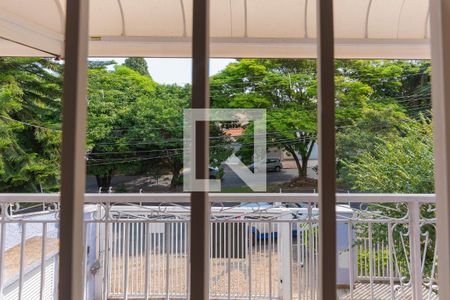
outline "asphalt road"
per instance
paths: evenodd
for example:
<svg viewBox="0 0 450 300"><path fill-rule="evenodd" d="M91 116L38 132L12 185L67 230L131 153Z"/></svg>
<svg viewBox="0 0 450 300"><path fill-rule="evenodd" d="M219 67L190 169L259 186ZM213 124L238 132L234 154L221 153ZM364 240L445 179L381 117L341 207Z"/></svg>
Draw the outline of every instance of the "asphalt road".
<svg viewBox="0 0 450 300"><path fill-rule="evenodd" d="M279 172L267 172L267 185L274 184L279 184L288 182L299 175L297 169L290 168L288 169L283 169ZM225 166L224 171L224 175L222 179L221 185L223 188L242 187L247 185L229 168L230 167ZM312 168L308 168L308 177L313 178L317 177L315 173Z"/></svg>
<svg viewBox="0 0 450 300"><path fill-rule="evenodd" d="M143 176L114 176L111 184L114 190L121 186L126 187L126 192L139 192L139 190L157 192L165 192L170 182L172 175L165 175L158 179L158 180ZM281 184L288 182L297 176L298 172L296 168L285 168L278 172L267 172L267 185ZM246 187L246 185L229 167L225 166L224 173L221 183L222 188L235 188ZM92 175L87 177L86 187L88 192L97 192L97 188L95 179ZM308 177L313 178L317 178L317 177L311 166L308 170Z"/></svg>
<svg viewBox="0 0 450 300"><path fill-rule="evenodd" d="M287 182L296 177L299 172L295 169L283 169L279 172L267 172L267 184L277 184ZM242 187L247 185L228 167L226 165L224 168L224 175L222 179L221 185L223 188Z"/></svg>

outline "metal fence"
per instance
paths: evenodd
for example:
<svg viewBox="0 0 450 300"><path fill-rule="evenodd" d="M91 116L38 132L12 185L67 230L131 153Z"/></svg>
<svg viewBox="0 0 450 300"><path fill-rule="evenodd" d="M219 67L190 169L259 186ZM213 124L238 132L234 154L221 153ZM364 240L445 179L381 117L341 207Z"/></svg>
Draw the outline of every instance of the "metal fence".
<svg viewBox="0 0 450 300"><path fill-rule="evenodd" d="M212 194L212 217L210 226L210 299L317 299L318 279L318 219L321 211L316 207L317 194ZM88 194L86 198L84 231L85 263L85 299L186 299L189 294L189 257L196 253L189 253L190 230L189 225L190 210L188 194ZM438 299L435 225L433 195L409 195L339 194L337 209L337 281L340 299ZM0 281L5 298L24 299L33 285L39 292L41 299L48 299L48 286L56 287L55 276L50 277L44 260L58 249L58 196L41 194L21 195L0 195L1 214L0 249L4 254L0 258ZM32 286L28 279L30 270L41 270ZM14 282L18 285L12 298L7 287ZM11 235L17 236L13 242L9 240Z"/></svg>

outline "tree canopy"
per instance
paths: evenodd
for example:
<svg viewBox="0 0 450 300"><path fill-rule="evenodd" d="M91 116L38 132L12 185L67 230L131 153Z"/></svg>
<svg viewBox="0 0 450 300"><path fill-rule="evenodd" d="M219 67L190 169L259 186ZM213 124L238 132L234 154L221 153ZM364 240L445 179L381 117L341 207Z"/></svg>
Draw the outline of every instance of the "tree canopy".
<svg viewBox="0 0 450 300"><path fill-rule="evenodd" d="M143 75L123 65L117 66L112 70L105 68L94 68L89 71L88 140L88 174L94 175L97 179L97 185L104 190L109 188L113 176L118 174L158 176L172 173L171 188L175 188L180 182L183 165L183 110L190 107L191 85L180 86L176 85L163 85L155 83L149 76ZM227 140L222 131L216 126L211 126L212 137L218 138L211 142L212 148L212 165L220 165L222 156L227 150L226 146Z"/></svg>
<svg viewBox="0 0 450 300"><path fill-rule="evenodd" d="M426 61L399 61L337 60L335 73L336 93L337 166L340 183L350 188L360 190L382 191L384 187L395 186L386 182L377 190L372 185L362 186L364 175L378 178L393 165L392 158L423 155L422 161L416 164L410 174L427 174L421 183L403 181L409 190L427 191L431 188L430 162L427 156L430 152L430 64ZM88 174L96 176L99 187L108 188L114 174L173 174L172 187L178 185L182 168L182 109L190 107L191 86L162 85L152 81L144 58L128 58L122 66L110 61L94 61L89 63L87 158ZM0 191L53 191L58 189L61 128L60 114L63 64L47 59L23 58L0 58L0 65L0 173ZM315 60L275 59L239 59L211 77L211 103L214 108L262 108L267 110L267 147L277 147L290 154L296 163L299 177L306 178L310 156L317 143L317 87ZM230 153L230 138L224 135L223 128L237 124L214 123L211 127L211 165L219 166ZM252 163L253 125L249 123L245 126L245 132L237 138L241 146L238 154L247 163ZM414 139L424 141L423 148L408 150ZM384 180L397 180L400 187L404 176L384 176ZM405 160L406 166L414 167Z"/></svg>
<svg viewBox="0 0 450 300"><path fill-rule="evenodd" d="M17 192L28 192L53 191L58 188L61 129L60 124L61 89L61 65L47 59L25 58L0 58L0 133L1 137L0 144L0 191Z"/></svg>
<svg viewBox="0 0 450 300"><path fill-rule="evenodd" d="M352 186L355 190L369 192L394 193L429 193L434 191L433 165L434 163L432 136L432 130L431 125L428 120L423 119L419 121L413 121L403 124L399 129L399 133L395 138L385 139L387 138L379 139L370 151L364 151L355 156L353 160L344 161L345 166L348 168L348 175L347 182L351 182Z"/></svg>
<svg viewBox="0 0 450 300"><path fill-rule="evenodd" d="M134 145L130 145L129 129L133 126L132 113L133 108L140 99L150 100L156 87L156 83L152 79L124 66L115 66L111 72L105 68L95 68L89 70L88 111L88 125L87 142L88 174L96 176L98 186L109 187L111 179L114 173L131 171L137 166L136 162L123 163L124 153L134 149Z"/></svg>
<svg viewBox="0 0 450 300"><path fill-rule="evenodd" d="M317 93L316 65L314 60L272 59L241 59L229 65L211 78L211 99L214 107L228 108L267 108L267 139L269 147L277 146L292 155L297 165L299 177L306 178L309 158L316 143ZM337 132L345 131L347 127L355 127L372 111L377 111L383 114L391 114L398 121L414 116L420 111L428 109L429 99L426 94L429 89L429 64L422 62L342 60L336 62L336 120ZM249 163L252 159L250 150L252 142L251 131L251 124L240 140L243 145L239 154ZM411 107L411 101L402 101L404 97L408 97L412 93L421 93L421 103L415 103L416 107ZM342 156L347 155L341 151Z"/></svg>
<svg viewBox="0 0 450 300"><path fill-rule="evenodd" d="M129 68L143 75L151 77L149 72L147 63L145 59L140 57L130 57L125 60L124 65Z"/></svg>

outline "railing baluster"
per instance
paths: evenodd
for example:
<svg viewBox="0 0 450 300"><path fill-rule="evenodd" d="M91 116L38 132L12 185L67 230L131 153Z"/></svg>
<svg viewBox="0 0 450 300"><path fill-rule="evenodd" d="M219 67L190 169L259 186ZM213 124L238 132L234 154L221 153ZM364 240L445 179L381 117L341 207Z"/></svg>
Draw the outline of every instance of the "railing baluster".
<svg viewBox="0 0 450 300"><path fill-rule="evenodd" d="M214 222L211 222L210 225L210 231L213 236L210 240L210 272L209 276L210 284L210 293L212 296L212 288L214 283L213 282L214 264L215 260L214 260L216 248L215 245L217 237L216 238L215 231L215 227Z"/></svg>
<svg viewBox="0 0 450 300"><path fill-rule="evenodd" d="M103 264L103 272L104 276L103 281L103 300L107 300L108 298L109 284L109 279L111 276L110 262L111 248L111 240L110 242L111 234L111 224L109 221L109 205L106 205L105 210L105 219L106 221L104 225L104 235Z"/></svg>
<svg viewBox="0 0 450 300"><path fill-rule="evenodd" d="M384 241L381 241L381 252L382 250L381 254L382 260L381 259L382 264L381 268L382 272L381 276L384 278L386 277L385 270L385 254L384 256L385 252L385 248Z"/></svg>
<svg viewBox="0 0 450 300"><path fill-rule="evenodd" d="M258 287L257 289L258 291L256 295L261 298L264 292L263 288L264 280L263 276L264 264L264 257L260 254L262 254L263 233L259 232L258 245L257 251L258 255L258 264L263 268L259 268L258 273L259 280L257 282ZM264 223L259 222L259 228L264 231Z"/></svg>
<svg viewBox="0 0 450 300"><path fill-rule="evenodd" d="M82 285L84 298L87 299L87 292L88 288L87 283L87 254L88 256L87 249L87 245L88 231L87 233L89 223L84 222L82 228L83 226L83 236L82 234L83 239L82 241L83 245L82 250L83 248L82 265L83 265L82 272Z"/></svg>
<svg viewBox="0 0 450 300"><path fill-rule="evenodd" d="M139 255L140 259L140 277L141 279L139 287L142 294L146 293L145 292L144 290L145 288L146 272L145 251L145 244L147 240L146 237L146 227L147 223L145 222L140 222L140 243L139 241L140 249Z"/></svg>
<svg viewBox="0 0 450 300"><path fill-rule="evenodd" d="M170 246L170 261L169 265L170 269L170 277L171 279L169 287L169 297L172 298L176 296L177 294L178 267L177 258L178 258L177 251L177 232L178 220L175 218L174 222L171 223Z"/></svg>
<svg viewBox="0 0 450 300"><path fill-rule="evenodd" d="M308 254L308 265L307 272L308 276L309 298L311 299L315 299L314 296L314 285L313 280L314 276L313 263L313 238L312 217L312 203L308 203L308 214L307 218L308 224L307 234L308 248L307 250Z"/></svg>
<svg viewBox="0 0 450 300"><path fill-rule="evenodd" d="M167 269L166 277L167 281L166 290L166 299L168 300L170 296L170 290L172 287L172 282L173 278L172 273L170 270L172 263L171 254L172 256L172 245L173 245L172 241L173 235L172 236L173 223L168 223L170 224L167 224L168 231L166 246L167 250L166 251L167 256L166 259L166 271Z"/></svg>
<svg viewBox="0 0 450 300"><path fill-rule="evenodd" d="M241 242L243 232L242 229L244 228L244 224L240 222L236 224L238 224L238 230L239 234L237 238L238 259L237 264L238 271L241 272L241 267L242 249L242 240ZM240 276L237 276L237 282L236 297L240 297L241 296L240 289L242 282L241 284Z"/></svg>
<svg viewBox="0 0 450 300"><path fill-rule="evenodd" d="M43 222L42 227L42 231L41 252L41 256L40 277L40 300L44 300L45 283L46 263L46 250L47 230L47 223Z"/></svg>
<svg viewBox="0 0 450 300"><path fill-rule="evenodd" d="M174 254L173 252L174 258L174 272L172 288L173 290L173 295L178 295L177 290L180 279L179 278L178 270L179 266L179 262L178 257L179 257L178 244L178 237L179 223L175 223L174 230Z"/></svg>
<svg viewBox="0 0 450 300"><path fill-rule="evenodd" d="M302 227L302 267L303 281L302 279L303 285L303 293L304 299L307 299L308 293L308 281L307 270L308 266L307 257L307 253L306 244L307 246L306 239L307 232L304 227L303 229Z"/></svg>
<svg viewBox="0 0 450 300"><path fill-rule="evenodd" d="M1 203L1 222L0 227L1 225L0 238L0 252L1 254L5 253L5 243L6 227L7 225L6 221L8 205L7 203ZM3 295L4 263L4 255L0 255L0 299L3 299Z"/></svg>
<svg viewBox="0 0 450 300"><path fill-rule="evenodd" d="M373 300L374 298L374 290L373 267L373 250L372 237L373 239L372 230L372 223L369 223L368 226L368 230L369 238L368 242L369 252L369 273L370 285L370 289L371 299Z"/></svg>
<svg viewBox="0 0 450 300"><path fill-rule="evenodd" d="M231 298L231 259L232 245L231 243L232 239L232 235L231 231L233 223L231 222L229 223L225 223L225 224L227 231L227 238L226 242L227 248L227 253L226 258L227 256L227 261L226 266L228 283L227 284L227 299L230 300Z"/></svg>
<svg viewBox="0 0 450 300"><path fill-rule="evenodd" d="M140 267L139 262L139 242L138 238L140 237L140 223L138 222L132 221L131 223L133 231L132 235L131 236L132 241L131 242L132 249L131 254L131 268L133 281L131 296L132 297L139 295L140 290L139 289Z"/></svg>
<svg viewBox="0 0 450 300"><path fill-rule="evenodd" d="M186 254L186 260L185 258L186 264L185 273L186 277L185 286L187 299L189 299L190 295L191 295L190 290L190 274L191 276L190 269L190 250L191 250L189 246L190 244L190 223L186 221L185 226L185 237L186 235L185 241L185 245L184 243Z"/></svg>
<svg viewBox="0 0 450 300"><path fill-rule="evenodd" d="M170 279L171 277L171 282L169 288L169 295L174 295L176 274L176 269L177 271L176 264L176 253L175 249L176 243L176 234L175 232L177 223L172 223L171 225L170 248L170 262L169 267L171 266L172 267L171 274Z"/></svg>
<svg viewBox="0 0 450 300"><path fill-rule="evenodd" d="M358 278L363 275L362 274L361 269L362 271L362 263L360 262L361 252L361 247L359 243L358 239L356 239L356 253L357 271L357 278Z"/></svg>
<svg viewBox="0 0 450 300"><path fill-rule="evenodd" d="M124 262L123 258L124 252L124 243L123 238L124 234L123 230L124 228L124 224L122 223L116 223L117 232L117 236L116 245L117 243L116 260L117 275L116 282L116 293L121 294L123 293L123 279L125 270L124 269Z"/></svg>
<svg viewBox="0 0 450 300"><path fill-rule="evenodd" d="M259 241L258 246L259 246L258 251L258 258L259 264L261 267L259 270L259 278L258 283L259 287L258 289L259 293L258 295L259 297L263 297L264 291L264 275L263 273L265 269L264 253L263 244L265 236L264 237L265 233L264 223L259 223L261 228L262 232L260 232L260 238L257 240Z"/></svg>
<svg viewBox="0 0 450 300"><path fill-rule="evenodd" d="M219 256L217 257L216 272L216 279L222 271L222 267L224 267L224 259L226 256L226 252L225 248L227 242L225 238L226 234L226 223L224 222L217 222L219 241ZM214 289L217 294L223 296L222 294L221 287L216 281Z"/></svg>
<svg viewBox="0 0 450 300"><path fill-rule="evenodd" d="M124 264L123 269L124 267L123 287L124 299L127 300L128 298L128 289L129 283L128 285L129 273L129 248L130 243L129 230L130 230L128 221L127 223L126 221L124 224L125 233L124 231L124 261L125 259Z"/></svg>
<svg viewBox="0 0 450 300"><path fill-rule="evenodd" d="M169 300L169 292L170 284L169 286L170 278L170 254L169 256L170 249L171 239L170 241L171 236L170 231L170 224L165 224L165 241L163 244L164 249L163 253L164 253L166 257L165 276L165 296L166 300Z"/></svg>
<svg viewBox="0 0 450 300"><path fill-rule="evenodd" d="M272 253L273 237L272 233L273 231L272 221L270 221L269 224L269 243L268 247L269 259L269 300L272 300Z"/></svg>
<svg viewBox="0 0 450 300"><path fill-rule="evenodd" d="M418 202L408 202L409 215L410 253L410 272L412 287L413 296L413 300L422 300L422 279L420 247L420 206Z"/></svg>
<svg viewBox="0 0 450 300"><path fill-rule="evenodd" d="M136 263L135 258L135 232L136 226L135 228L136 223L132 222L130 218L130 222L128 222L129 230L129 240L127 244L127 246L129 249L129 253L128 257L129 261L128 265L129 273L128 277L129 281L128 290L129 297L133 297L133 296L135 292L135 284L136 280L135 279L136 275L135 264Z"/></svg>
<svg viewBox="0 0 450 300"><path fill-rule="evenodd" d="M350 300L353 300L354 282L354 272L355 262L357 267L358 262L354 260L353 238L353 224L351 220L350 220L347 227L348 229L348 233L347 231L348 237L348 241L349 261L349 276L350 296Z"/></svg>
<svg viewBox="0 0 450 300"><path fill-rule="evenodd" d="M392 232L393 228L392 227L392 223L388 222L388 240L389 260L389 273L390 283L391 299L395 299L394 281L395 275L394 271L393 258L393 251L395 251L393 240Z"/></svg>
<svg viewBox="0 0 450 300"><path fill-rule="evenodd" d="M315 246L315 250L314 248L316 258L315 261L315 267L316 273L315 271L316 276L315 281L316 291L316 299L322 300L324 299L320 299L320 283L319 279L320 275L320 271L319 267L320 261L319 252L320 248L319 241L320 228L320 224L318 224L316 225L315 236L314 244Z"/></svg>
<svg viewBox="0 0 450 300"><path fill-rule="evenodd" d="M142 233L142 222L137 222L136 225L136 234L135 241L136 245L135 247L136 249L134 255L135 262L136 284L136 295L141 295L143 294L143 290L141 284L142 282L143 284L143 278L142 273L144 269L144 267L142 261L142 244L143 240Z"/></svg>
<svg viewBox="0 0 450 300"><path fill-rule="evenodd" d="M117 243L116 260L117 275L116 282L116 293L120 294L123 293L123 288L124 266L124 262L123 258L124 252L124 243L123 239L124 233L124 224L122 223L116 223L117 233L117 240L116 245Z"/></svg>
<svg viewBox="0 0 450 300"><path fill-rule="evenodd" d="M129 242L127 243L127 247L130 248L130 251L128 259L131 261L131 265L129 262L130 273L129 280L130 278L129 291L130 295L133 295L135 291L136 274L135 263L136 265L135 254L135 235L136 223L132 222L129 222L129 231L130 229Z"/></svg>
<svg viewBox="0 0 450 300"><path fill-rule="evenodd" d="M249 260L248 267L248 272L249 298L248 296L249 300L253 299L252 298L252 244L251 240L252 238L253 240L253 235L250 240L250 238L247 237L248 253L248 262ZM250 221L249 226L250 234L252 231L252 224ZM247 230L247 235L249 235L249 233Z"/></svg>
<svg viewBox="0 0 450 300"><path fill-rule="evenodd" d="M297 249L297 263L296 267L297 271L297 299L300 300L302 299L301 292L303 289L301 281L303 277L301 273L302 270L301 265L301 242L300 223L298 222L295 223L297 235L296 237Z"/></svg>
<svg viewBox="0 0 450 300"><path fill-rule="evenodd" d="M433 288L433 284L435 281L435 276L434 278L436 265L437 251L437 247L438 239L436 238L434 253L433 257L432 266L430 277L430 284L428 288L428 300L434 299L432 297Z"/></svg>
<svg viewBox="0 0 450 300"><path fill-rule="evenodd" d="M165 277L164 275L165 269L163 264L164 260L164 242L165 234L164 232L161 234L158 233L158 237L157 241L158 245L158 274L159 272L158 279L158 283L159 287L158 288L158 292L160 295L164 295L164 291L165 289L164 285ZM157 223L160 231L160 226L162 226L165 224Z"/></svg>
<svg viewBox="0 0 450 300"><path fill-rule="evenodd" d="M145 254L145 258L144 289L144 299L147 300L149 299L149 288L150 268L150 253L150 223L146 222L148 223L145 223L144 238L145 244L144 248Z"/></svg>
<svg viewBox="0 0 450 300"><path fill-rule="evenodd" d="M139 237L139 251L138 255L139 259L139 282L138 286L140 295L144 295L145 293L144 288L145 290L145 275L146 271L145 260L145 241L146 243L145 234L145 228L146 224L143 220L142 222L139 222L139 232L140 230Z"/></svg>
<svg viewBox="0 0 450 300"><path fill-rule="evenodd" d="M380 266L380 244L377 240L376 247L376 258L377 268L377 272L376 277L380 277L381 276L380 273L381 275Z"/></svg>
<svg viewBox="0 0 450 300"><path fill-rule="evenodd" d="M164 260L164 241L165 235L164 233L160 234L158 233L157 238L158 248L158 294L163 295L164 295L164 291L165 289L164 284L165 278L164 273L165 275ZM165 225L157 222L157 226L159 227L159 230L161 230L161 226Z"/></svg>
<svg viewBox="0 0 450 300"><path fill-rule="evenodd" d="M25 260L25 256L26 238L26 231L27 225L25 222L21 222L23 223L20 223L22 227L21 239L20 256L20 262L19 285L19 291L18 298L19 300L23 299L23 290L24 280Z"/></svg>
<svg viewBox="0 0 450 300"><path fill-rule="evenodd" d="M114 222L112 223L111 224L111 252L109 258L110 263L109 264L111 272L109 272L109 279L108 277L109 283L109 287L106 291L106 296L105 300L106 300L109 295L113 293L114 293L115 284L113 280L117 275L115 254L116 252L115 250L117 237L116 234L116 223Z"/></svg>
<svg viewBox="0 0 450 300"><path fill-rule="evenodd" d="M293 222L289 221L288 226L288 235L289 255L289 259L291 263L288 264L289 282L288 281L289 287L289 299L292 299L293 295L293 287L292 282L293 284L292 275L292 265L293 267L292 260L293 262L292 252L291 250L293 245L292 236L292 223Z"/></svg>

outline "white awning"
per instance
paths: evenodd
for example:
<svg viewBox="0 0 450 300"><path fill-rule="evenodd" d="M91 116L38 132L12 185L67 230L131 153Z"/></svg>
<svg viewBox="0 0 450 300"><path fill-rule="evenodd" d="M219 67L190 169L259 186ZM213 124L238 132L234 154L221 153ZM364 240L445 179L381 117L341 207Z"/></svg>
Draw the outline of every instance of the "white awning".
<svg viewBox="0 0 450 300"><path fill-rule="evenodd" d="M211 0L211 57L314 57L316 52L316 0ZM156 57L189 57L191 53L192 9L192 0L90 0L90 36L89 55L100 57L133 56ZM428 0L334 0L335 18L336 58L430 58ZM10 56L63 55L65 8L65 0L0 0L0 56Z"/></svg>

